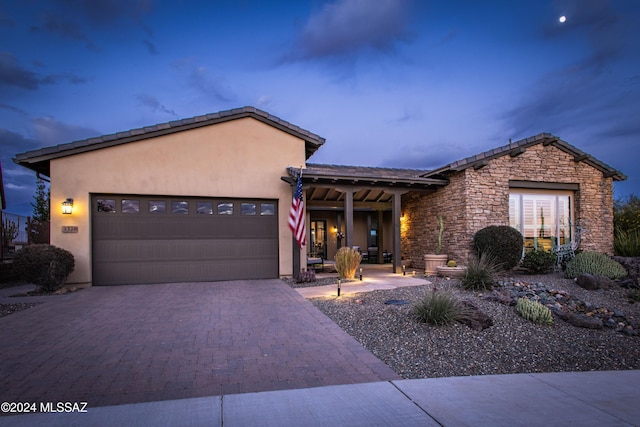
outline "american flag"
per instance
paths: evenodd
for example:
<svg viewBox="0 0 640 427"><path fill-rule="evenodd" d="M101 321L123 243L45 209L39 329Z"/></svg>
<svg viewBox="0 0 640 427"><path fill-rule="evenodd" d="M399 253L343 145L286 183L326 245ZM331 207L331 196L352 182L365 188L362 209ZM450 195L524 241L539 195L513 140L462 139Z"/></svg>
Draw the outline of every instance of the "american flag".
<svg viewBox="0 0 640 427"><path fill-rule="evenodd" d="M298 176L295 194L294 194L291 207L288 221L290 229L291 229L296 240L301 249L306 243L306 234L305 225L304 208L302 182L302 170Z"/></svg>

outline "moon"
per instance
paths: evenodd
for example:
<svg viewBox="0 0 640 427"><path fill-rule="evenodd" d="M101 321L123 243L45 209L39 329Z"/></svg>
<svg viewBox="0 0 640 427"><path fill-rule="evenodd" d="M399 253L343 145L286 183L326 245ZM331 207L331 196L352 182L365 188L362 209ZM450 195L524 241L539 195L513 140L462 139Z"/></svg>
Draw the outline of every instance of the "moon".
<svg viewBox="0 0 640 427"><path fill-rule="evenodd" d="M558 20L559 20L560 23L562 23L566 22L566 18L567 20L566 16L562 15L564 16L560 16Z"/></svg>

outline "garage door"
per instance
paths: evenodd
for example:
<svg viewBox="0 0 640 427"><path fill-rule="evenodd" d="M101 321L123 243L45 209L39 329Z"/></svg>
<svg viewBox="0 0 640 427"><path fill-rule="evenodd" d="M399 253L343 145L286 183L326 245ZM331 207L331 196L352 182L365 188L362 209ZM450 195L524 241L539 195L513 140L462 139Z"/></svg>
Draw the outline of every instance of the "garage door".
<svg viewBox="0 0 640 427"><path fill-rule="evenodd" d="M154 196L92 195L93 285L145 284L181 282L274 278L278 278L278 229L277 200L259 200Z"/></svg>

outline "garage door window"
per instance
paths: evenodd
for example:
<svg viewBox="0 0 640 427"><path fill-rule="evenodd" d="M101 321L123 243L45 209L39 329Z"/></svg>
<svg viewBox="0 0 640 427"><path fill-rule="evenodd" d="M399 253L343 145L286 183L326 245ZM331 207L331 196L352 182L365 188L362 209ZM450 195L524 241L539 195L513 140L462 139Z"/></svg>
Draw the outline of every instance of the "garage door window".
<svg viewBox="0 0 640 427"><path fill-rule="evenodd" d="M213 215L213 204L210 202L197 202L197 213L200 214L209 215Z"/></svg>
<svg viewBox="0 0 640 427"><path fill-rule="evenodd" d="M121 204L122 208L122 213L140 213L139 200L127 199L123 199Z"/></svg>
<svg viewBox="0 0 640 427"><path fill-rule="evenodd" d="M151 213L158 214L162 214L166 213L166 202L164 201L149 201L149 212Z"/></svg>
<svg viewBox="0 0 640 427"><path fill-rule="evenodd" d="M96 203L97 203L97 212L115 213L116 211L115 209L116 203L114 199L97 199Z"/></svg>
<svg viewBox="0 0 640 427"><path fill-rule="evenodd" d="M172 201L172 213L175 214L188 214L189 212L189 205L187 201Z"/></svg>
<svg viewBox="0 0 640 427"><path fill-rule="evenodd" d="M262 203L261 205L261 209L260 214L264 216L265 215L275 215L275 204L271 203Z"/></svg>
<svg viewBox="0 0 640 427"><path fill-rule="evenodd" d="M244 215L255 215L256 213L256 204L254 203L241 203L241 214Z"/></svg>
<svg viewBox="0 0 640 427"><path fill-rule="evenodd" d="M223 215L232 215L233 213L233 203L224 202L222 203L218 203L217 210L218 214Z"/></svg>

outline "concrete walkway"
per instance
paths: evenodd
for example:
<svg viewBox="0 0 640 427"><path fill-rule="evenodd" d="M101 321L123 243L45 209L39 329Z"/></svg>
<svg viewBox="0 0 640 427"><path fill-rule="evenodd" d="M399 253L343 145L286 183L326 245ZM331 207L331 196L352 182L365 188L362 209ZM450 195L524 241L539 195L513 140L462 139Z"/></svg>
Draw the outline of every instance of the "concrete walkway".
<svg viewBox="0 0 640 427"><path fill-rule="evenodd" d="M393 289L400 287L405 287L427 285L431 285L430 281L426 280L418 275L413 274L414 270L408 270L406 275L391 273L392 266L388 265L365 265L363 269L363 280L359 281L359 275L356 275L356 280L352 281L342 281L340 285L340 296L354 293ZM320 286L301 288L296 288L296 291L305 298L330 297L337 297L338 288L336 284ZM333 274L319 273L318 277L338 277L337 273Z"/></svg>
<svg viewBox="0 0 640 427"><path fill-rule="evenodd" d="M609 371L604 372L555 373L482 376L393 381L231 395L93 408L88 408L86 413L45 413L0 417L0 426L20 427L71 426L232 426L329 426L454 426L492 427L505 426L579 426L583 427L638 426L640 422L640 371Z"/></svg>

